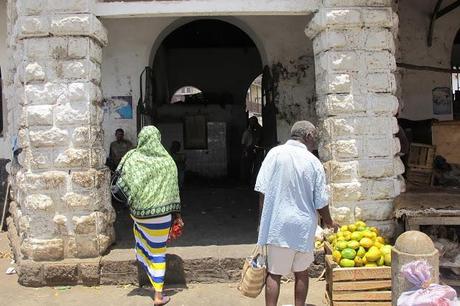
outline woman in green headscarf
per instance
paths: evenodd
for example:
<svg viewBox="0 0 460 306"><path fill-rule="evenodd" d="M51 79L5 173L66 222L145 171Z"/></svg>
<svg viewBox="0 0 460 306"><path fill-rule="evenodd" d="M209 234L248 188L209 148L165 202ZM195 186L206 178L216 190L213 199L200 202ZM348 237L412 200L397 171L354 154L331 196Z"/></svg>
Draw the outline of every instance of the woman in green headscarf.
<svg viewBox="0 0 460 306"><path fill-rule="evenodd" d="M177 168L175 163L161 143L161 134L155 126L145 126L139 134L137 148L128 152L120 163L119 169L121 176L116 184L128 195L128 201L131 215L134 221L134 232L136 243L136 257L146 271L155 291L154 305L164 305L170 300L162 294L166 264L165 256L166 252L166 244L172 223L178 223L181 227L183 223L180 215L180 201L178 183Z"/></svg>

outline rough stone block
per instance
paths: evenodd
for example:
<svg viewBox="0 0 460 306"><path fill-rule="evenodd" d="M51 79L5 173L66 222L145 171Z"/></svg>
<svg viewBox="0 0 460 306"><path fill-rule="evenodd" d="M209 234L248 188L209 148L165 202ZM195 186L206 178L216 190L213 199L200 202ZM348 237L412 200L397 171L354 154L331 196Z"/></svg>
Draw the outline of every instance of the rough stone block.
<svg viewBox="0 0 460 306"><path fill-rule="evenodd" d="M49 54L48 52L49 57L55 60L59 60L66 59L68 56L68 49L69 39L64 37L54 37L51 39L49 39Z"/></svg>
<svg viewBox="0 0 460 306"><path fill-rule="evenodd" d="M392 72L396 70L396 63L394 55L392 54L388 51L381 51L379 52L369 52L365 55L365 59L366 65L368 71L390 71Z"/></svg>
<svg viewBox="0 0 460 306"><path fill-rule="evenodd" d="M28 191L33 191L54 190L64 188L66 184L67 173L60 171L49 171L38 174L32 173L26 173L22 179L18 180L19 186L22 189Z"/></svg>
<svg viewBox="0 0 460 306"><path fill-rule="evenodd" d="M45 211L51 210L49 209L53 207L54 204L53 201L49 196L41 194L31 194L26 197L25 201L25 205L26 209L34 211L40 210Z"/></svg>
<svg viewBox="0 0 460 306"><path fill-rule="evenodd" d="M72 193L74 192L67 192L62 199L69 208L74 209L87 209L90 207L92 199L87 195Z"/></svg>
<svg viewBox="0 0 460 306"><path fill-rule="evenodd" d="M102 62L102 48L95 40L91 39L90 38L89 45L89 51L90 59L95 62L101 64Z"/></svg>
<svg viewBox="0 0 460 306"><path fill-rule="evenodd" d="M321 144L319 149L320 157L321 155L321 160L326 161L333 159L342 160L346 161L347 160L358 158L362 150L360 142L355 139L349 139L351 140L346 140L332 141L329 143L323 145Z"/></svg>
<svg viewBox="0 0 460 306"><path fill-rule="evenodd" d="M369 92L382 93L388 93L395 94L396 90L396 83L395 76L391 73L370 73L367 77L367 88Z"/></svg>
<svg viewBox="0 0 460 306"><path fill-rule="evenodd" d="M393 4L391 0L324 0L323 3L325 7L367 7L371 6L382 7L389 7Z"/></svg>
<svg viewBox="0 0 460 306"><path fill-rule="evenodd" d="M48 36L50 31L50 25L49 20L47 16L24 16L19 18L17 22L18 26L18 38L36 37L43 36Z"/></svg>
<svg viewBox="0 0 460 306"><path fill-rule="evenodd" d="M27 157L26 162L27 163L31 165L29 166L33 169L49 169L52 167L53 163L53 150L51 149L35 149L31 150L26 148L25 153Z"/></svg>
<svg viewBox="0 0 460 306"><path fill-rule="evenodd" d="M63 241L62 239L29 239L28 241L32 247L32 256L34 261L54 261L61 260L64 254Z"/></svg>
<svg viewBox="0 0 460 306"><path fill-rule="evenodd" d="M369 107L368 105L368 110L371 111L376 114L387 113L385 114L391 113L389 114L395 115L398 109L399 105L398 99L394 95L388 94L370 94L368 97Z"/></svg>
<svg viewBox="0 0 460 306"><path fill-rule="evenodd" d="M394 205L392 201L360 201L355 203L355 220L375 220L379 221L388 220L393 217L393 211Z"/></svg>
<svg viewBox="0 0 460 306"><path fill-rule="evenodd" d="M379 159L365 160L359 161L359 173L361 177L366 178L373 178L392 177L404 173L404 166L401 161L399 157L393 157L391 158L383 159Z"/></svg>
<svg viewBox="0 0 460 306"><path fill-rule="evenodd" d="M16 2L17 12L18 15L40 15L45 10L47 2L47 0L22 0Z"/></svg>
<svg viewBox="0 0 460 306"><path fill-rule="evenodd" d="M74 13L90 13L94 2L94 0L68 0L64 1L60 0L48 0L48 3L49 7L53 8L54 13L55 12Z"/></svg>
<svg viewBox="0 0 460 306"><path fill-rule="evenodd" d="M73 83L69 84L69 86L68 97L70 101L78 102L87 101L95 101L97 98L97 93L96 86L93 84L89 82L75 82L77 83Z"/></svg>
<svg viewBox="0 0 460 306"><path fill-rule="evenodd" d="M62 63L62 77L68 79L89 79L90 77L91 62L88 60L74 60L72 61L66 61Z"/></svg>
<svg viewBox="0 0 460 306"><path fill-rule="evenodd" d="M57 126L63 127L89 124L90 122L90 111L88 103L89 102L83 103L70 102L63 105L55 106L55 121Z"/></svg>
<svg viewBox="0 0 460 306"><path fill-rule="evenodd" d="M56 158L54 162L57 167L64 168L71 168L84 167L88 165L89 161L89 156L90 154L88 150L82 149L77 149L69 148L62 152L58 153Z"/></svg>
<svg viewBox="0 0 460 306"><path fill-rule="evenodd" d="M349 182L355 180L359 177L358 173L359 165L358 161L343 162L333 161L329 161L324 164L329 182Z"/></svg>
<svg viewBox="0 0 460 306"><path fill-rule="evenodd" d="M328 27L333 27L344 28L362 25L363 21L362 20L362 12L360 9L352 8L329 8L316 14L324 14L323 19L324 25Z"/></svg>
<svg viewBox="0 0 460 306"><path fill-rule="evenodd" d="M64 244L64 254L65 258L76 258L77 256L77 249L76 240L75 236L65 235L63 236Z"/></svg>
<svg viewBox="0 0 460 306"><path fill-rule="evenodd" d="M78 264L79 277L82 284L88 286L94 286L99 285L100 281L100 268L99 261L95 261L93 262L86 262Z"/></svg>
<svg viewBox="0 0 460 306"><path fill-rule="evenodd" d="M374 200L379 200L392 199L400 194L400 189L399 191L400 186L399 182L395 179L387 179L385 180L377 180L369 181L370 198Z"/></svg>
<svg viewBox="0 0 460 306"><path fill-rule="evenodd" d="M93 234L93 235L97 233L97 228L96 221L97 216L96 212L86 216L83 216L79 217L75 216L72 218L73 222L75 225L75 233L80 234Z"/></svg>
<svg viewBox="0 0 460 306"><path fill-rule="evenodd" d="M99 169L105 166L106 160L106 154L104 150L105 149L93 149L92 151L91 149L90 160L90 167L93 168Z"/></svg>
<svg viewBox="0 0 460 306"><path fill-rule="evenodd" d="M47 38L29 38L24 41L24 54L26 57L28 61L32 62L36 60L41 60L48 59L49 57L49 39Z"/></svg>
<svg viewBox="0 0 460 306"><path fill-rule="evenodd" d="M355 95L337 94L328 95L319 97L316 104L317 112L320 117L324 117L342 115L355 115L358 113L363 113L367 110L366 103L365 99L362 98Z"/></svg>
<svg viewBox="0 0 460 306"><path fill-rule="evenodd" d="M98 172L94 169L91 169L87 171L72 172L71 179L72 183L80 188L88 188L95 187L96 185L96 172Z"/></svg>
<svg viewBox="0 0 460 306"><path fill-rule="evenodd" d="M334 74L329 74L318 75L316 80L317 84L318 92L320 94L346 94L351 92L352 86L352 79L349 74Z"/></svg>
<svg viewBox="0 0 460 306"><path fill-rule="evenodd" d="M73 36L89 36L97 40L103 46L107 44L107 33L101 22L93 15L89 14L71 14L67 15L56 15L51 17L50 26L50 31L53 35L60 36L64 36L68 35Z"/></svg>
<svg viewBox="0 0 460 306"><path fill-rule="evenodd" d="M59 235L68 235L69 233L69 231L67 227L67 218L66 216L57 214L53 218L53 222L54 222L56 226L56 230ZM66 255L66 248L64 244L64 252Z"/></svg>
<svg viewBox="0 0 460 306"><path fill-rule="evenodd" d="M138 269L136 261L134 252L123 252L123 250L112 250L107 256L103 256L101 260L101 285L107 285L130 284L137 284L138 280Z"/></svg>
<svg viewBox="0 0 460 306"><path fill-rule="evenodd" d="M66 145L69 140L69 136L67 131L57 128L53 128L46 130L38 130L38 129L29 132L29 136L31 144L36 147L53 147L57 146Z"/></svg>
<svg viewBox="0 0 460 306"><path fill-rule="evenodd" d="M51 24L50 29L51 33L58 36L73 35L81 35L83 36L88 35L90 27L90 20L91 14L72 14L70 15L57 15L52 17L50 24Z"/></svg>
<svg viewBox="0 0 460 306"><path fill-rule="evenodd" d="M384 137L369 137L366 142L366 151L368 156L371 157L389 157L394 156L397 152L396 153L396 148L394 146L394 142L392 138Z"/></svg>
<svg viewBox="0 0 460 306"><path fill-rule="evenodd" d="M90 53L90 38L84 37L73 37L69 39L69 58L74 59L84 59L88 57Z"/></svg>
<svg viewBox="0 0 460 306"><path fill-rule="evenodd" d="M44 84L31 84L25 86L25 96L27 104L36 105L50 105L65 101L67 98L67 87L65 84L53 83L48 83Z"/></svg>
<svg viewBox="0 0 460 306"><path fill-rule="evenodd" d="M359 67L359 59L355 52L348 51L336 52L330 51L322 54L318 56L319 62L320 67L321 66L322 70L333 72L345 72L358 71Z"/></svg>
<svg viewBox="0 0 460 306"><path fill-rule="evenodd" d="M53 106L41 105L39 106L31 106L27 107L28 124L30 125L37 126L43 126L52 125L53 123Z"/></svg>
<svg viewBox="0 0 460 306"><path fill-rule="evenodd" d="M391 28L394 26L393 13L391 8L373 8L371 9L367 9L363 10L362 17L364 24L369 27L376 27Z"/></svg>
<svg viewBox="0 0 460 306"><path fill-rule="evenodd" d="M365 32L365 38L364 42L365 42L364 46L366 50L386 50L390 51L393 55L395 51L395 46L394 39L393 35L390 30L381 29L379 30L374 30Z"/></svg>
<svg viewBox="0 0 460 306"><path fill-rule="evenodd" d="M45 281L47 285L74 285L78 283L78 271L76 263L70 264L48 263L44 265L44 273Z"/></svg>
<svg viewBox="0 0 460 306"><path fill-rule="evenodd" d="M332 198L334 202L339 202L356 201L363 200L367 192L366 185L364 182L355 181L350 183L334 183L330 185Z"/></svg>
<svg viewBox="0 0 460 306"><path fill-rule="evenodd" d="M25 70L25 81L28 82L40 82L45 81L46 77L46 68L44 64L42 63L34 62L26 65Z"/></svg>
<svg viewBox="0 0 460 306"><path fill-rule="evenodd" d="M332 218L341 225L345 225L347 224L354 223L355 221L354 212L354 208L349 207L345 206L339 206L342 204L338 203L334 203L332 207L330 209Z"/></svg>
<svg viewBox="0 0 460 306"><path fill-rule="evenodd" d="M39 287L45 285L44 274L43 264L29 260L22 260L18 262L18 281L21 285L29 287Z"/></svg>
<svg viewBox="0 0 460 306"><path fill-rule="evenodd" d="M98 240L96 236L94 235L76 235L76 239L77 257L80 258L91 258L98 257L100 253L99 250Z"/></svg>
<svg viewBox="0 0 460 306"><path fill-rule="evenodd" d="M322 124L323 132L331 138L342 137L348 137L351 135L373 135L381 137L385 136L388 137L392 137L398 130L397 120L391 116L374 117L368 116L370 117L360 117L348 118L332 117L324 120Z"/></svg>

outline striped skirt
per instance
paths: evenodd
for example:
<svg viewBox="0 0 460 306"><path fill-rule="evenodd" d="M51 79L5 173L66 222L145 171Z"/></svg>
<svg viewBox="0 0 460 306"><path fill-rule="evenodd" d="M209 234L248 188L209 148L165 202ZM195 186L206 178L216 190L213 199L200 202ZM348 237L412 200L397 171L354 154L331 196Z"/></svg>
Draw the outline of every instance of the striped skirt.
<svg viewBox="0 0 460 306"><path fill-rule="evenodd" d="M134 234L136 243L135 247L137 260L139 261L146 271L155 291L162 292L163 288L166 265L166 244L169 234L172 218L170 214L165 216L146 219L139 219L132 217L134 221Z"/></svg>

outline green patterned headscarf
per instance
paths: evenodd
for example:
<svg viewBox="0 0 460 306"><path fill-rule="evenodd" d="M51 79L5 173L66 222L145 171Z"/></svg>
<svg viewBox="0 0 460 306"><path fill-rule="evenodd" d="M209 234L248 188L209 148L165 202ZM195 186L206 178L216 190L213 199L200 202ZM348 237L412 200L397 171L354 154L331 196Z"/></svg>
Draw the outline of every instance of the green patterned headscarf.
<svg viewBox="0 0 460 306"><path fill-rule="evenodd" d="M128 200L131 214L137 218L147 218L160 216L180 211L180 199L178 186L177 169L175 163L161 143L161 135L157 128L153 126L145 126L139 134L137 148L128 152L121 161L118 170L122 167L121 176L118 180L117 184L128 196Z"/></svg>

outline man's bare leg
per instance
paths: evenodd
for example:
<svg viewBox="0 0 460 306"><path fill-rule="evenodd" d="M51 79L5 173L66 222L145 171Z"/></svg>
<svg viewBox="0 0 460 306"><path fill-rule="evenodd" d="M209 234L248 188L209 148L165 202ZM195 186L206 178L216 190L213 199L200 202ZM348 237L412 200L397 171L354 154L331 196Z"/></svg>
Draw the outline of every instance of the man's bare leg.
<svg viewBox="0 0 460 306"><path fill-rule="evenodd" d="M276 306L278 301L280 290L280 284L281 276L272 274L269 273L267 276L265 294L266 306Z"/></svg>
<svg viewBox="0 0 460 306"><path fill-rule="evenodd" d="M308 292L309 281L308 270L304 270L306 271L299 272L295 272L295 306L304 306L306 301L306 299Z"/></svg>

